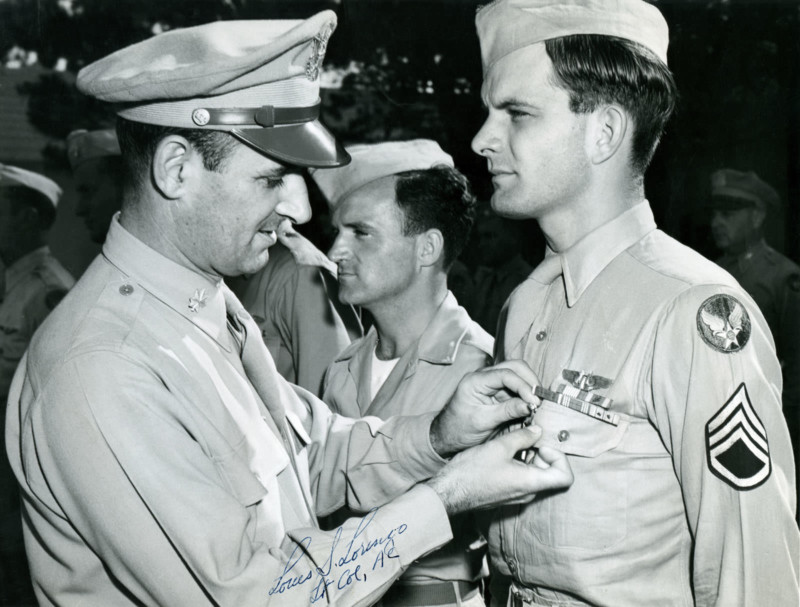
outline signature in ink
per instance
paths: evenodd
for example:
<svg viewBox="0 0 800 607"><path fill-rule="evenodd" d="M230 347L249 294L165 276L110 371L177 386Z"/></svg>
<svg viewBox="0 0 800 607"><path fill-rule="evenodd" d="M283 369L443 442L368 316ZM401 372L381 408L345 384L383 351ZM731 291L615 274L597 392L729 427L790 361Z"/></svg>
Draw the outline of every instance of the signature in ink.
<svg viewBox="0 0 800 607"><path fill-rule="evenodd" d="M310 583L311 591L310 602L314 603L326 597L330 585L341 590L354 583L367 581L367 571L373 571L383 568L386 559L400 558L395 546L395 538L407 531L408 525L404 523L377 537L370 537L368 531L370 525L373 521L378 509L374 508L365 517L360 520L351 537L343 540L344 530L342 525L335 530L327 557L319 566L309 567L307 563L301 563L304 556L311 553L312 539L309 535L297 543L284 568L268 592L270 596L287 592L297 587Z"/></svg>

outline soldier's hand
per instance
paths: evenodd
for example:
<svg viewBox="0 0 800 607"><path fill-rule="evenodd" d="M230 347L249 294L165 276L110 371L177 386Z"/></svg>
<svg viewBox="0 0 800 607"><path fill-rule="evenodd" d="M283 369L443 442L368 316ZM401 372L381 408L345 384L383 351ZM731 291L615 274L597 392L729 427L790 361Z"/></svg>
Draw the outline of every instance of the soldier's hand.
<svg viewBox="0 0 800 607"><path fill-rule="evenodd" d="M538 378L524 361L512 360L468 374L463 378L449 403L437 416L432 423L430 432L431 444L436 452L443 457L448 457L459 451L482 443L500 427L512 421L528 417L541 400L534 395L533 388L539 384Z"/></svg>
<svg viewBox="0 0 800 607"><path fill-rule="evenodd" d="M536 449L535 462L525 463L513 458L517 452L532 449L541 436L541 429L536 426L529 426L494 438L483 444L459 453L427 483L438 494L450 515L470 510L495 507L506 504L527 503L535 497L537 492L569 487L573 481L573 475L565 455L557 450L543 447Z"/></svg>

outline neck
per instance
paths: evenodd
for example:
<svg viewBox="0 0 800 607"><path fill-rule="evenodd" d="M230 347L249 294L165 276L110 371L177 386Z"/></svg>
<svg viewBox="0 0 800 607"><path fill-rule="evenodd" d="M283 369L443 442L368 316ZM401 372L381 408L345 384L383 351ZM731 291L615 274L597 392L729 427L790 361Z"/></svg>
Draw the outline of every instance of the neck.
<svg viewBox="0 0 800 607"><path fill-rule="evenodd" d="M644 200L643 184L636 184L631 187L621 188L605 188L571 204L560 205L537 219L549 246L555 252L563 252L592 232Z"/></svg>
<svg viewBox="0 0 800 607"><path fill-rule="evenodd" d="M401 357L416 343L434 316L447 294L446 275L442 274L443 278L422 288L410 289L390 302L385 302L368 308L373 318L378 337L377 356L384 361Z"/></svg>

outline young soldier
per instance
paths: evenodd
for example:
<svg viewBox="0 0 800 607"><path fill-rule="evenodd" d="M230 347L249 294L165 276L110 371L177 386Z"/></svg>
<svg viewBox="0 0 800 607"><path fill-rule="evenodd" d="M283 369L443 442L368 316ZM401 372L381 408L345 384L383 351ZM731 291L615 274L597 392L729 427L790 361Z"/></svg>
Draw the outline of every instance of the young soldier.
<svg viewBox="0 0 800 607"><path fill-rule="evenodd" d="M510 605L797 605L800 538L794 519L796 497L791 447L780 404L781 372L765 321L754 302L726 272L657 230L644 191L644 173L675 102L675 85L667 66L668 27L657 8L640 0L499 0L476 14L484 73L482 94L489 116L473 141L473 149L486 158L494 186L492 208L510 218L536 218L549 245L546 258L511 296L498 333L497 359L523 358L540 377L543 403L534 416L547 444L566 453L576 474L571 490L542 495L528 505L497 510L488 541L493 565L512 580Z"/></svg>

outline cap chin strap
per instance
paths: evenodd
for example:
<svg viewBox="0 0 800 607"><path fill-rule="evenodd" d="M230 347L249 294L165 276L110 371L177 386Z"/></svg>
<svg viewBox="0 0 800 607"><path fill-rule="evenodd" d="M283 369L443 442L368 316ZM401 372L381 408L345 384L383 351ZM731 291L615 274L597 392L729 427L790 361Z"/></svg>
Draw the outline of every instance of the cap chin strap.
<svg viewBox="0 0 800 607"><path fill-rule="evenodd" d="M197 108L192 113L192 120L198 127L233 126L269 127L304 123L318 119L320 112L320 101L309 107L276 107L267 105L256 108Z"/></svg>

